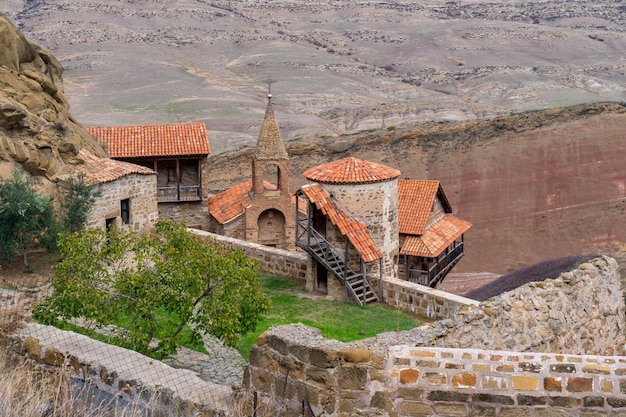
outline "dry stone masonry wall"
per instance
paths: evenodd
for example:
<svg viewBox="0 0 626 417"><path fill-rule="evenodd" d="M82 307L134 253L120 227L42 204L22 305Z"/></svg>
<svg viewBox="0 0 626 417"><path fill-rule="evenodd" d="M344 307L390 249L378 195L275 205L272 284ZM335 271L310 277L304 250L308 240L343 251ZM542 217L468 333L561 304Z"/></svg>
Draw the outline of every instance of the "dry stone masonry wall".
<svg viewBox="0 0 626 417"><path fill-rule="evenodd" d="M562 274L558 279L529 284L477 306L465 306L453 317L405 332L379 334L376 338L347 343L325 339L318 330L300 324L274 327L261 336L251 352L250 363L244 376L244 386L258 392L273 408L273 415L282 416L298 415L303 403L309 403L316 415L335 416L532 416L539 417L577 415L596 416L626 416L626 359L623 355L624 306L617 265L613 259L602 257L581 265L578 269Z"/></svg>

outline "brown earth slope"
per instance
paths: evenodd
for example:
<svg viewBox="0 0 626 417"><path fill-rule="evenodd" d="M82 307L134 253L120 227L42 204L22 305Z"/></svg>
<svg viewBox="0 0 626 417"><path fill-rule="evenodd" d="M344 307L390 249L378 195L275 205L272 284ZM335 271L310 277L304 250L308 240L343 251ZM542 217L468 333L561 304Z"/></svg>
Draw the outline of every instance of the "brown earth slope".
<svg viewBox="0 0 626 417"><path fill-rule="evenodd" d="M292 190L305 182L302 172L309 167L349 155L386 164L399 169L405 177L440 180L456 214L475 224L466 236L466 256L457 268L457 272L487 271L502 274L549 258L590 253L605 253L620 256L626 237L624 214L626 203L626 169L622 158L626 150L626 108L620 104L596 104L528 113L486 121L453 123L431 123L404 129L386 130L312 141L292 141L288 143L292 162ZM211 157L210 183L216 187L225 187L249 177L251 147Z"/></svg>

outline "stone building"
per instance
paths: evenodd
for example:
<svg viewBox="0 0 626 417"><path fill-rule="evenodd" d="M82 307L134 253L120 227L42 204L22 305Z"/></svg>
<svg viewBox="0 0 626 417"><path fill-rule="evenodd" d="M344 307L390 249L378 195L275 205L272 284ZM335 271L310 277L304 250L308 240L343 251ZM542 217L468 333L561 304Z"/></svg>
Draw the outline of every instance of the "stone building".
<svg viewBox="0 0 626 417"><path fill-rule="evenodd" d="M281 137L271 101L270 95L266 112L252 159L252 178L210 197L208 205L209 209L209 230L215 233L282 249L294 249L295 211L292 196L289 189L290 160Z"/></svg>
<svg viewBox="0 0 626 417"><path fill-rule="evenodd" d="M463 255L463 234L472 225L451 215L451 209L438 181L398 180L401 171L383 165L354 158L345 158L306 170L303 176L316 183L304 185L296 194L297 211L307 213L298 220L296 228L296 245L310 254L313 273L309 274L307 289L322 292L337 298L352 298L362 304L379 299L369 277L387 279L402 278L433 287L442 280Z"/></svg>
<svg viewBox="0 0 626 417"><path fill-rule="evenodd" d="M76 166L77 171L83 173L86 185L97 185L100 194L88 216L87 228L107 228L113 225L120 227L126 226L138 231L145 231L151 229L158 219L158 213L156 191L156 173L152 170L142 166L106 158L100 158L85 150L80 150L79 157L85 162ZM67 175L59 179L63 180Z"/></svg>
<svg viewBox="0 0 626 417"><path fill-rule="evenodd" d="M86 127L90 134L94 136L112 158L148 167L157 172L156 192L157 192L159 215L176 221L182 220L191 227L202 229L208 228L208 221L206 204L208 200L207 191L207 175L204 174L210 149L205 123L181 123L179 124L168 124L129 126Z"/></svg>

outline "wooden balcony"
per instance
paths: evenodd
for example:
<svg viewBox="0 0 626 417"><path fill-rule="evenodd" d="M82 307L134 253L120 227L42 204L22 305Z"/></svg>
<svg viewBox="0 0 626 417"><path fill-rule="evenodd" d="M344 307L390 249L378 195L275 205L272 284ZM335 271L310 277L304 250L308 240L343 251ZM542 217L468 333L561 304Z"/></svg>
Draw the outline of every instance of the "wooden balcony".
<svg viewBox="0 0 626 417"><path fill-rule="evenodd" d="M166 202L181 202L200 201L202 200L201 189L201 185L186 185L178 184L174 186L161 186L157 187L157 198L159 203Z"/></svg>
<svg viewBox="0 0 626 417"><path fill-rule="evenodd" d="M457 242L455 247L449 250L447 254L441 256L441 258L427 270L409 268L406 280L425 286L434 287L445 278L445 277L464 255L463 242Z"/></svg>

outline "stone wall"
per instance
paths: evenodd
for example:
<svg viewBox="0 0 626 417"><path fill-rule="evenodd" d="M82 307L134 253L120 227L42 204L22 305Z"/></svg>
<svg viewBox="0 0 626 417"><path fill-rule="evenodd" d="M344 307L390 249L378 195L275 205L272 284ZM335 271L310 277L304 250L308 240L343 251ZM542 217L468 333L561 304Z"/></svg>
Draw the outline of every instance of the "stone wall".
<svg viewBox="0 0 626 417"><path fill-rule="evenodd" d="M87 228L97 227L106 228L106 219L112 219L116 225L122 226L121 211L121 200L130 199L130 219L129 226L138 231L150 229L158 219L157 197L156 190L156 175L148 175L130 174L113 181L99 184L100 196L96 201L88 217Z"/></svg>
<svg viewBox="0 0 626 417"><path fill-rule="evenodd" d="M80 334L34 323L30 323L16 334L2 340L8 348L42 365L67 369L72 379L83 381L89 386L121 398L132 404L147 407L153 407L158 404L180 409L185 405L210 411L211 416L226 416L233 407L233 393L230 387L219 385L200 379L196 373L186 369L175 369L159 361L133 351L104 343ZM154 410L165 415L176 415L175 410Z"/></svg>
<svg viewBox="0 0 626 417"><path fill-rule="evenodd" d="M594 259L581 265L575 270L561 274L557 279L530 283L482 303L480 307L470 306L461 309L459 314L450 322L444 323L451 329L445 339L445 346L544 352L558 352L612 355L623 354L625 309L618 265L613 258L603 257Z"/></svg>
<svg viewBox="0 0 626 417"><path fill-rule="evenodd" d="M207 230L209 227L209 221L208 206L206 201L196 201L192 202L164 202L158 203L159 218L166 218L175 221L184 221L188 227L203 230Z"/></svg>
<svg viewBox="0 0 626 417"><path fill-rule="evenodd" d="M247 257L259 260L259 267L261 271L278 275L302 280L306 280L307 272L311 269L307 267L308 263L308 257L303 253L289 251L270 247L255 243L232 238L194 229L189 230L193 234L207 238L220 245L236 250L240 250L244 252Z"/></svg>
<svg viewBox="0 0 626 417"><path fill-rule="evenodd" d="M370 279L378 295L382 295L382 300L384 303L424 317L437 319L452 318L456 316L460 309L470 306L478 306L480 302L450 293L399 279L385 279L383 282L383 290L378 287L379 279Z"/></svg>
<svg viewBox="0 0 626 417"><path fill-rule="evenodd" d="M624 306L617 265L614 260L604 257L595 259L553 280L528 284L479 305L461 307L453 317L404 332L384 333L370 339L347 343L324 339L318 330L303 325L275 326L262 335L252 350L243 385L256 392L274 407L273 414L279 416L294 415L308 401L316 415L347 416L527 416L541 417L575 415L600 416L626 416L626 359L622 355L624 351Z"/></svg>

